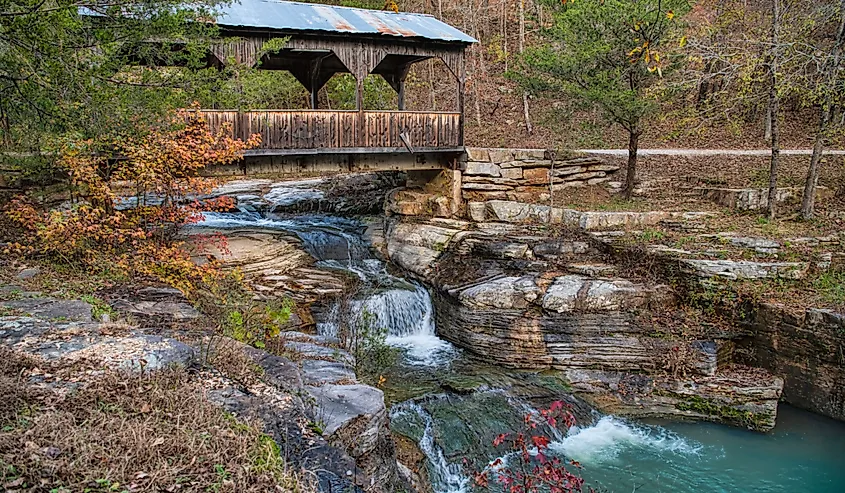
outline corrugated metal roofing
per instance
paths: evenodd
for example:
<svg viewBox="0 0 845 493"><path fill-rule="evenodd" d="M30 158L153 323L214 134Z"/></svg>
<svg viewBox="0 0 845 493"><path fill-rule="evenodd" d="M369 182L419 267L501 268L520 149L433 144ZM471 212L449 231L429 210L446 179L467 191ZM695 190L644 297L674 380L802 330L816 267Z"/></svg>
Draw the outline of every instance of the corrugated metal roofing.
<svg viewBox="0 0 845 493"><path fill-rule="evenodd" d="M240 2L218 7L219 14L217 21L220 26L260 28L299 31L317 31L354 34L381 35L472 43L478 42L459 30L429 15L413 13L404 13L275 0L240 0Z"/></svg>

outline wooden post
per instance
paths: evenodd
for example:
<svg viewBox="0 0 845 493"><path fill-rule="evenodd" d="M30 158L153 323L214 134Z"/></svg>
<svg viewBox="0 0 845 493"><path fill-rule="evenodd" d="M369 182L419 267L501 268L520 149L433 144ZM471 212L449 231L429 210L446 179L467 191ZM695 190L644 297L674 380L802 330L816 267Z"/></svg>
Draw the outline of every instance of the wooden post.
<svg viewBox="0 0 845 493"><path fill-rule="evenodd" d="M398 110L403 111L405 110L404 98L405 96L405 86L404 77L398 81L398 89L397 93L398 95L397 106Z"/></svg>
<svg viewBox="0 0 845 493"><path fill-rule="evenodd" d="M364 107L364 78L367 75L361 76L355 73L356 79L356 107L358 111L358 123L357 128L358 132L357 141L359 147L367 147L366 138Z"/></svg>
<svg viewBox="0 0 845 493"><path fill-rule="evenodd" d="M318 92L322 84L320 84L320 71L323 57L315 59L311 64L310 69L310 101L311 109L314 110L318 109Z"/></svg>
<svg viewBox="0 0 845 493"><path fill-rule="evenodd" d="M457 87L457 95L459 118L459 125L458 146L464 146L464 81L459 77Z"/></svg>

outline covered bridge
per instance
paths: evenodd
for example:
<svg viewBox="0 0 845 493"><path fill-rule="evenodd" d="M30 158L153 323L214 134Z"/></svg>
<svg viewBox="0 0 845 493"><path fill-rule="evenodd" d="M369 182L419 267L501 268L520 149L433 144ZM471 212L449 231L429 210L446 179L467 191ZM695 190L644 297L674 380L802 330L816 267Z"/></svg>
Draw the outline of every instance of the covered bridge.
<svg viewBox="0 0 845 493"><path fill-rule="evenodd" d="M341 153L352 154L395 153L459 153L463 151L463 94L466 77L464 51L475 39L429 15L371 10L275 0L242 0L221 8L217 21L223 38L234 38L214 47L215 63L224 64L233 59L240 63L254 63L266 42L274 38L289 38L283 48L277 52L262 55L259 68L269 70L288 70L310 93L310 110L273 109L244 111L230 110L211 110L204 112L213 128L230 121L236 137L245 138L254 132L262 136L262 146L249 154L274 156ZM457 108L448 112L404 111L404 81L411 65L434 57L440 58L454 77L457 94ZM335 73L351 73L357 82L357 110L327 110L318 108L317 93ZM370 74L381 75L398 94L398 111L365 111L363 107L364 79Z"/></svg>

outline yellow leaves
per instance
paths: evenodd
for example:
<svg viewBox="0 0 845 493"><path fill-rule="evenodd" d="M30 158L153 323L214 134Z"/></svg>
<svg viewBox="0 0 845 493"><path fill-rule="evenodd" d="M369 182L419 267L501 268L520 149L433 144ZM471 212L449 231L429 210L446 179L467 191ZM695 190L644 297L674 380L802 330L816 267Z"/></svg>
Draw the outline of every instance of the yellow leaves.
<svg viewBox="0 0 845 493"><path fill-rule="evenodd" d="M675 15L673 11L672 10L668 10L670 11L667 11L666 16L667 19L671 20L673 19Z"/></svg>
<svg viewBox="0 0 845 493"><path fill-rule="evenodd" d="M679 47L683 48L684 47L686 46L687 42L687 37L688 36L684 35L679 39Z"/></svg>

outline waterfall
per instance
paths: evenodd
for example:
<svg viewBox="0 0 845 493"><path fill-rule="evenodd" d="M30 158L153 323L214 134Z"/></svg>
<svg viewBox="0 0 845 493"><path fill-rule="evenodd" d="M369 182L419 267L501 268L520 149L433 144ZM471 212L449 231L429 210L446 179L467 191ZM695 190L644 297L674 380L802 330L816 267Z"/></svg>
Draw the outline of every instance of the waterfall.
<svg viewBox="0 0 845 493"><path fill-rule="evenodd" d="M223 213L204 213L204 220L195 226L202 227L231 228L245 226L287 231L296 235L302 242L304 249L316 259L319 266L350 272L361 280L361 289L348 306L349 313L341 313L339 304L329 307L316 325L320 335L337 336L340 319L359 320L364 312L370 313L377 328L386 330L388 344L402 349L408 363L423 366L434 366L452 360L457 349L435 335L434 310L430 295L422 285L394 276L387 272L385 264L374 257L369 247L362 237L363 225L355 220L341 217L313 214L283 215L271 214L269 218L255 212ZM300 201L315 199L322 192L311 187L318 184L320 180L306 180L297 182L273 184L271 189L263 198L275 206L288 206Z"/></svg>
<svg viewBox="0 0 845 493"><path fill-rule="evenodd" d="M435 442L433 430L433 419L419 404L412 402L406 402L393 407L391 411L391 420L404 413L414 414L420 417L424 424L423 434L418 444L420 449L427 458L429 465L429 481L435 493L468 493L470 479L464 475L460 465L449 463L445 457L442 450Z"/></svg>

